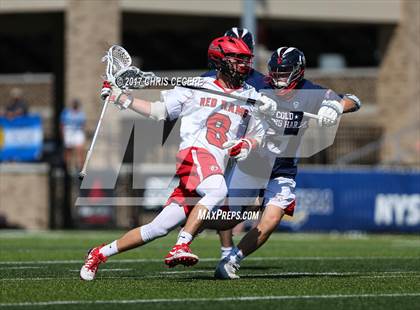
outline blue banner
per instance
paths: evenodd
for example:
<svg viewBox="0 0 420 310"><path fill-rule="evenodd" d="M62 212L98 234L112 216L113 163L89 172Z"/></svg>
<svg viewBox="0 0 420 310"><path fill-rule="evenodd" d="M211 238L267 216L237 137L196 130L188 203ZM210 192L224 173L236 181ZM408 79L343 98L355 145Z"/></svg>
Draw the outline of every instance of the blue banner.
<svg viewBox="0 0 420 310"><path fill-rule="evenodd" d="M36 115L32 115L28 116L24 116L11 119L0 117L0 161L34 161L39 159L41 155L43 138L42 124L40 116Z"/></svg>
<svg viewBox="0 0 420 310"><path fill-rule="evenodd" d="M381 231L410 232L420 232L420 172L414 172L373 169L344 170L316 170L300 169L296 181L297 182L296 199L297 205L293 219L287 216L281 226L297 231L343 231L356 230L377 232Z"/></svg>

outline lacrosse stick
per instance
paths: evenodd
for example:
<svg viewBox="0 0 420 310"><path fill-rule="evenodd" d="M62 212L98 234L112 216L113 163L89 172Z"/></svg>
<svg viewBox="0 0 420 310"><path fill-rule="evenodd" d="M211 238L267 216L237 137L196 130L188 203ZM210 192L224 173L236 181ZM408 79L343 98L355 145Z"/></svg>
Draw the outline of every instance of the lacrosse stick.
<svg viewBox="0 0 420 310"><path fill-rule="evenodd" d="M117 73L116 78L116 85L121 88L136 89L140 89L145 88L144 81L145 79L149 79L158 78L153 72L144 72L139 69L131 66L128 70L124 70L123 72ZM242 96L237 95L206 88L187 85L182 84L177 86L181 87L196 90L212 94L234 99L245 102L249 104L256 105L254 104L260 105L264 104L261 101ZM303 112L303 115L309 118L319 120L320 117L318 115L307 112Z"/></svg>
<svg viewBox="0 0 420 310"><path fill-rule="evenodd" d="M102 58L102 62L107 62L106 69L106 79L111 83L115 84L115 76L118 72L127 68L130 66L132 61L130 56L126 50L123 47L116 45L111 46L106 55ZM109 95L105 100L103 104L102 110L96 127L92 141L87 153L82 169L79 174L79 179L83 179L86 175L87 166L91 157L102 122L104 116L108 105L109 99Z"/></svg>
<svg viewBox="0 0 420 310"><path fill-rule="evenodd" d="M255 104L260 105L264 104L261 101L238 95L223 92L211 89L204 88L186 85L182 85L181 87L206 92L211 94L223 96L229 98L235 99L241 101L247 102L247 103L255 105ZM317 120L321 117L317 115L312 113L307 112L303 112L303 115L309 118L315 119ZM286 108L281 107L281 109L287 110L286 109Z"/></svg>

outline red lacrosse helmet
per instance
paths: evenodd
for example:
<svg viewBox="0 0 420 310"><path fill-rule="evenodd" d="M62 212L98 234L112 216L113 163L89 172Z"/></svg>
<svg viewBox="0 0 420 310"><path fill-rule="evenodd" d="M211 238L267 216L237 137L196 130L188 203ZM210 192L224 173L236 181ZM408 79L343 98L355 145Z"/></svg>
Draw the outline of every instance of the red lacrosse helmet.
<svg viewBox="0 0 420 310"><path fill-rule="evenodd" d="M210 67L219 71L232 80L235 84L244 82L252 69L252 61L253 55L251 50L243 40L227 36L225 36L214 39L211 43L208 49L208 60Z"/></svg>

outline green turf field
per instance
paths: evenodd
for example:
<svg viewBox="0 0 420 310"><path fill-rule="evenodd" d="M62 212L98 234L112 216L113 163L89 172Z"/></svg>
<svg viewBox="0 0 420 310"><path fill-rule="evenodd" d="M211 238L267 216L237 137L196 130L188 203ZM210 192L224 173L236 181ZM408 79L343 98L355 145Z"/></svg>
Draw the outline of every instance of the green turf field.
<svg viewBox="0 0 420 310"><path fill-rule="evenodd" d="M85 252L90 246L117 238L121 232L73 232L27 233L0 231L0 264L1 284L0 309L187 309L324 309L420 309L420 237L412 235L331 235L309 234L275 234L266 245L243 262L240 272L242 279L231 281L213 280L213 272L219 253L219 247L216 235L211 233L199 237L191 247L203 260L193 268L178 267L173 269L165 268L162 259L175 240L174 234L139 249L113 257L102 267L95 282L81 282L78 273Z"/></svg>

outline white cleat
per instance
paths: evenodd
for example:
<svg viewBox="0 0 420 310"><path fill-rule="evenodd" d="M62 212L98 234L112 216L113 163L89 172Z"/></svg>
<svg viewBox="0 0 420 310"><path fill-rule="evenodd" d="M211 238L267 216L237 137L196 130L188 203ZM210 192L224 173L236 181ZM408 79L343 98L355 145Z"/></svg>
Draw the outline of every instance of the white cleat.
<svg viewBox="0 0 420 310"><path fill-rule="evenodd" d="M219 262L216 268L214 276L218 279L238 279L240 278L236 273L239 269L240 268L239 264L238 264L231 262L229 258L227 257Z"/></svg>
<svg viewBox="0 0 420 310"><path fill-rule="evenodd" d="M99 264L106 262L107 258L98 251L104 246L100 246L89 250L84 263L80 271L80 278L83 280L87 281L91 281L95 279L96 274L98 270Z"/></svg>

